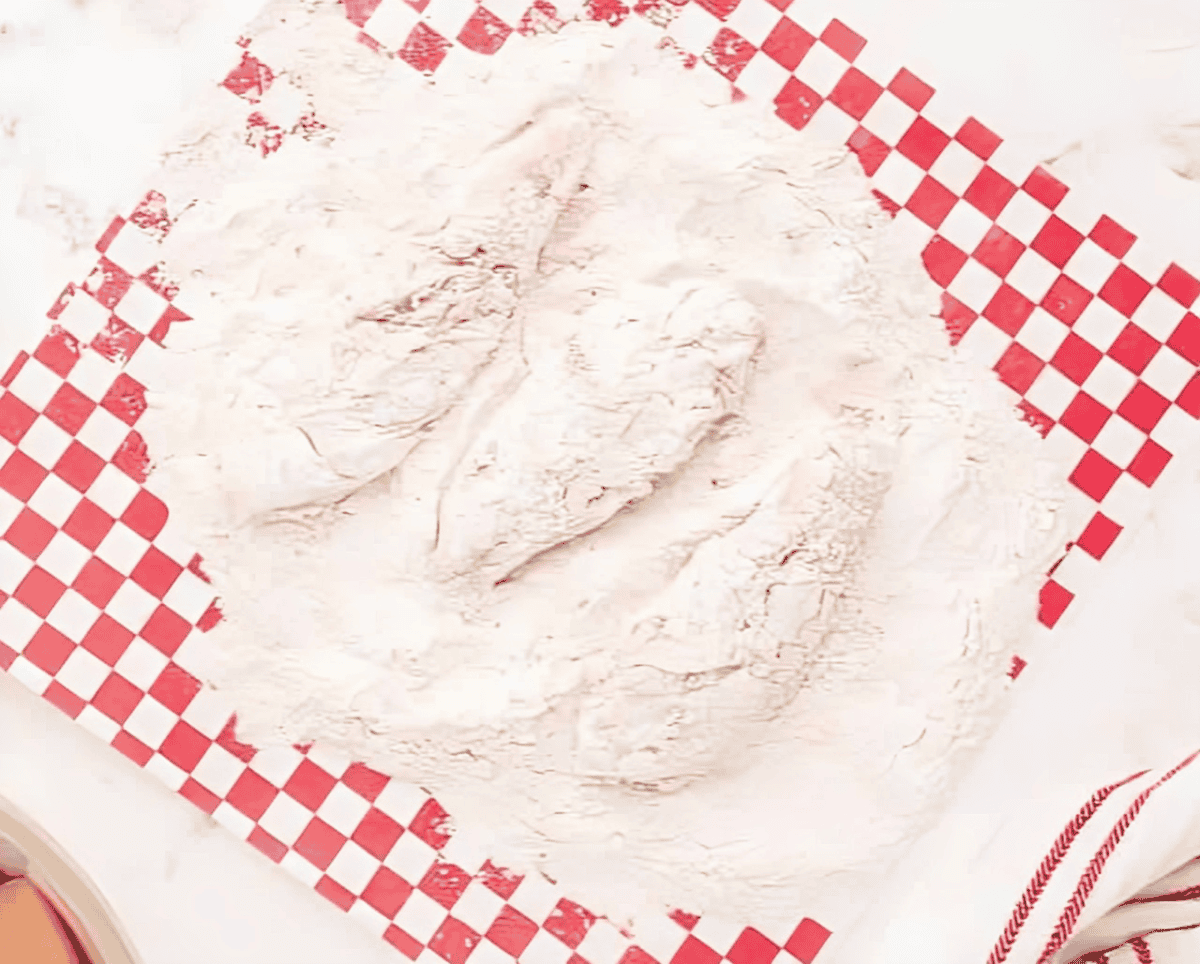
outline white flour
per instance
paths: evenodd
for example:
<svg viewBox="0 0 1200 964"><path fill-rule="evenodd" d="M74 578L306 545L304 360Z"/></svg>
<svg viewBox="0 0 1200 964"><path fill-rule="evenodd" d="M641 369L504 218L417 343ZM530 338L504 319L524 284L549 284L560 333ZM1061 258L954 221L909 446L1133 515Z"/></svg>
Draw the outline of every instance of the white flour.
<svg viewBox="0 0 1200 964"><path fill-rule="evenodd" d="M496 859L556 878L573 898L621 923L637 912L676 906L760 925L810 914L834 923L931 819L949 781L995 720L1009 651L1032 624L1041 576L1076 523L1062 507L1062 466L1050 464L997 381L947 347L934 287L874 201L854 160L744 103L730 104L726 83L607 26L574 24L472 70L448 60L431 85L405 67L369 58L329 22L338 9L318 6L263 30L260 42L293 68L273 96L297 112L311 104L329 127L327 139L291 139L266 163L219 130L168 160L165 191L199 198L167 240L168 257L206 306L155 363L145 427L157 465L151 481L190 528L224 601L209 677L238 703L244 739L268 742L320 739L433 792L463 827L491 830Z"/></svg>

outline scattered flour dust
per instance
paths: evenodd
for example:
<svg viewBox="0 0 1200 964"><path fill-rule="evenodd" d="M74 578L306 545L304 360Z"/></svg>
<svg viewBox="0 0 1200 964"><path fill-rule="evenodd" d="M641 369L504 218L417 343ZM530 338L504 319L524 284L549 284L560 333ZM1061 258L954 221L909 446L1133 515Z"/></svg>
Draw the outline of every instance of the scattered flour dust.
<svg viewBox="0 0 1200 964"><path fill-rule="evenodd" d="M510 38L520 51L439 71L435 84L365 51L327 21L341 14L314 4L307 14L261 25L294 104L313 107L329 127L323 140L291 139L265 162L218 130L166 159L167 195L198 197L168 238L166 256L204 307L152 365L146 430L156 465L151 479L202 551L227 615L213 632L209 679L238 704L243 738L266 744L317 739L434 793L464 831L489 832L492 857L520 871L539 869L587 907L620 923L674 906L762 925L820 913L836 921L934 815L950 779L996 717L1009 652L1033 623L1037 586L1069 528L1060 478L994 378L950 348L937 320L938 296L846 152L791 130L752 103L733 103L715 72L689 71L641 36L581 22L535 38Z"/></svg>

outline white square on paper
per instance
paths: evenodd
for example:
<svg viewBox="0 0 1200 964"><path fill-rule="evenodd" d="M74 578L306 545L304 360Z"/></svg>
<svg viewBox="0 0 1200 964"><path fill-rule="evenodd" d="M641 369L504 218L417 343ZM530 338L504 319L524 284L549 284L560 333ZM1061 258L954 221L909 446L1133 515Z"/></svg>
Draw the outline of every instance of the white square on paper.
<svg viewBox="0 0 1200 964"><path fill-rule="evenodd" d="M996 293L1002 283L1001 279L974 259L969 258L949 285L947 291L957 299L977 313L982 312Z"/></svg>
<svg viewBox="0 0 1200 964"><path fill-rule="evenodd" d="M55 322L83 344L90 343L94 337L103 330L111 313L83 289L77 289Z"/></svg>
<svg viewBox="0 0 1200 964"><path fill-rule="evenodd" d="M1152 439L1173 454L1185 450L1196 443L1198 426L1197 421L1177 406L1170 406L1150 433Z"/></svg>
<svg viewBox="0 0 1200 964"><path fill-rule="evenodd" d="M202 687L195 695L182 714L182 718L208 739L216 739L233 713L233 706L223 695L208 687Z"/></svg>
<svg viewBox="0 0 1200 964"><path fill-rule="evenodd" d="M1009 273L1006 279L1007 283L1035 304L1039 304L1046 296L1059 275L1058 268L1031 248L1026 248Z"/></svg>
<svg viewBox="0 0 1200 964"><path fill-rule="evenodd" d="M960 198L983 168L984 162L960 143L952 139L930 168L930 174Z"/></svg>
<svg viewBox="0 0 1200 964"><path fill-rule="evenodd" d="M148 746L155 749L159 747L178 721L177 715L156 700L150 697L143 697L124 724L125 729Z"/></svg>
<svg viewBox="0 0 1200 964"><path fill-rule="evenodd" d="M1041 371L1025 395L1027 401L1051 418L1058 421L1078 392L1078 387L1068 378L1052 366L1047 365Z"/></svg>
<svg viewBox="0 0 1200 964"><path fill-rule="evenodd" d="M828 97L850 66L841 56L823 43L818 42L811 47L794 72L795 76L822 97Z"/></svg>
<svg viewBox="0 0 1200 964"><path fill-rule="evenodd" d="M741 933L743 928L710 914L704 914L692 930L692 935L723 956L727 954Z"/></svg>
<svg viewBox="0 0 1200 964"><path fill-rule="evenodd" d="M8 671L9 675L16 679L32 692L37 695L43 695L52 681L52 676L19 654Z"/></svg>
<svg viewBox="0 0 1200 964"><path fill-rule="evenodd" d="M1159 350L1142 373L1141 378L1145 383L1168 399L1175 399L1188 383L1196 371L1195 367L1172 350L1164 347Z"/></svg>
<svg viewBox="0 0 1200 964"><path fill-rule="evenodd" d="M441 851L443 858L471 874L476 874L493 851L493 841L490 836L475 832L468 828L458 828Z"/></svg>
<svg viewBox="0 0 1200 964"><path fill-rule="evenodd" d="M1128 467L1133 458L1144 444L1147 438L1146 434L1132 425L1119 415L1108 419L1092 444L1093 448L1121 468Z"/></svg>
<svg viewBox="0 0 1200 964"><path fill-rule="evenodd" d="M772 102L779 94L790 76L791 72L760 50L754 54L738 76L736 86L752 100Z"/></svg>
<svg viewBox="0 0 1200 964"><path fill-rule="evenodd" d="M148 334L153 329L169 306L169 302L142 282L135 280L122 298L114 307L114 314L127 324L143 334Z"/></svg>
<svg viewBox="0 0 1200 964"><path fill-rule="evenodd" d="M255 822L239 811L227 802L222 800L212 814L213 818L239 839L244 840L248 838L255 826Z"/></svg>
<svg viewBox="0 0 1200 964"><path fill-rule="evenodd" d="M522 954L521 959L522 964L565 964L572 955L572 949L548 931L539 929Z"/></svg>
<svg viewBox="0 0 1200 964"><path fill-rule="evenodd" d="M993 368L1011 344L1012 338L981 316L969 328L957 346L959 350L973 359L982 367L989 369Z"/></svg>
<svg viewBox="0 0 1200 964"><path fill-rule="evenodd" d="M92 705L85 705L76 720L82 727L105 743L110 743L120 731L120 725L103 714Z"/></svg>
<svg viewBox="0 0 1200 964"><path fill-rule="evenodd" d="M24 507L24 503L3 489L0 489L0 532L6 531L12 523L20 514Z"/></svg>
<svg viewBox="0 0 1200 964"><path fill-rule="evenodd" d="M1075 334L1102 352L1107 352L1128 322L1119 312L1098 298L1093 298L1085 308L1073 326Z"/></svg>
<svg viewBox="0 0 1200 964"><path fill-rule="evenodd" d="M347 840L326 871L327 875L357 896L361 894L380 867L380 861L351 840Z"/></svg>
<svg viewBox="0 0 1200 964"><path fill-rule="evenodd" d="M1153 284L1159 280L1171 262L1171 258L1163 254L1160 250L1144 240L1137 240L1122 259L1126 266Z"/></svg>
<svg viewBox="0 0 1200 964"><path fill-rule="evenodd" d="M41 618L15 599L9 599L0 606L0 640L16 652L23 652L43 622Z"/></svg>
<svg viewBox="0 0 1200 964"><path fill-rule="evenodd" d="M490 12L511 27L516 27L526 12L532 4L532 0L487 0L482 5Z"/></svg>
<svg viewBox="0 0 1200 964"><path fill-rule="evenodd" d="M209 746L193 771L192 776L200 784L219 797L225 797L246 769L246 764L223 748L215 744ZM287 795L279 794L276 800Z"/></svg>
<svg viewBox="0 0 1200 964"><path fill-rule="evenodd" d="M44 416L39 416L32 424L21 442L21 450L27 455L46 468L52 468L58 461L71 443L73 437Z"/></svg>
<svg viewBox="0 0 1200 964"><path fill-rule="evenodd" d="M990 219L968 203L958 202L950 211L940 226L937 232L967 254L973 252L991 228L993 223Z"/></svg>
<svg viewBox="0 0 1200 964"><path fill-rule="evenodd" d="M405 880L414 885L423 878L435 861L437 853L414 834L407 832L401 835L385 859L384 864Z"/></svg>
<svg viewBox="0 0 1200 964"><path fill-rule="evenodd" d="M763 43L782 18L780 10L766 0L742 0L726 19L726 25L758 49Z"/></svg>
<svg viewBox="0 0 1200 964"><path fill-rule="evenodd" d="M445 38L455 40L475 11L476 5L475 0L432 0L420 18ZM399 46L403 46L402 40Z"/></svg>
<svg viewBox="0 0 1200 964"><path fill-rule="evenodd" d="M1158 288L1152 288L1147 296L1134 313L1132 319L1136 324L1160 342L1165 342L1178 326L1186 312L1177 302Z"/></svg>
<svg viewBox="0 0 1200 964"><path fill-rule="evenodd" d="M916 120L918 113L886 89L863 119L862 126L893 148Z"/></svg>
<svg viewBox="0 0 1200 964"><path fill-rule="evenodd" d="M96 407L75 437L78 441L107 462L112 458L131 431L130 427L104 408ZM106 466L104 470L120 471L110 466Z"/></svg>
<svg viewBox="0 0 1200 964"><path fill-rule="evenodd" d="M1068 552L1055 571L1053 579L1077 595L1091 585L1099 571L1099 561L1076 547Z"/></svg>
<svg viewBox="0 0 1200 964"><path fill-rule="evenodd" d="M470 956L470 964L514 964L516 959L489 940L483 940L477 946Z"/></svg>
<svg viewBox="0 0 1200 964"><path fill-rule="evenodd" d="M324 821L344 835L351 836L372 805L344 784L339 782L334 785L329 794L319 807L317 813Z"/></svg>
<svg viewBox="0 0 1200 964"><path fill-rule="evenodd" d="M259 820L260 826L283 844L291 848L297 841L312 819L312 812L286 793L279 793L274 799Z"/></svg>
<svg viewBox="0 0 1200 964"><path fill-rule="evenodd" d="M999 214L996 223L1025 244L1030 244L1048 221L1052 212L1025 191L1018 190Z"/></svg>
<svg viewBox="0 0 1200 964"><path fill-rule="evenodd" d="M1115 410L1122 402L1137 381L1137 377L1110 357L1105 354L1082 386L1083 390L1108 408Z"/></svg>
<svg viewBox="0 0 1200 964"><path fill-rule="evenodd" d="M988 164L1000 174L1012 182L1018 185L1022 184L1033 170L1036 165L1027 154L1021 150L1014 141L1003 141L989 159Z"/></svg>
<svg viewBox="0 0 1200 964"><path fill-rule="evenodd" d="M845 144L858 126L858 122L830 101L825 101L818 108L805 128L805 132L834 144Z"/></svg>
<svg viewBox="0 0 1200 964"><path fill-rule="evenodd" d="M419 890L414 890L410 895L394 919L394 923L421 943L426 945L448 916L447 911L439 904Z"/></svg>
<svg viewBox="0 0 1200 964"><path fill-rule="evenodd" d="M109 245L104 255L111 261L136 278L158 262L161 254L161 246L155 237L130 222L126 222Z"/></svg>
<svg viewBox="0 0 1200 964"><path fill-rule="evenodd" d="M68 587L49 614L46 621L53 627L75 642L79 642L94 624L100 613L100 609L74 590ZM39 564L45 565L45 554Z"/></svg>
<svg viewBox="0 0 1200 964"><path fill-rule="evenodd" d="M617 928L608 921L602 918L595 921L576 950L576 953L590 964L617 964L630 945L630 940L624 937Z"/></svg>
<svg viewBox="0 0 1200 964"><path fill-rule="evenodd" d="M636 934L636 944L658 961L670 961L678 951L690 933L664 914L647 912L636 917L631 928L632 932Z"/></svg>
<svg viewBox="0 0 1200 964"><path fill-rule="evenodd" d="M178 792L188 778L187 772L159 753L155 753L146 764L145 771L155 777L172 792Z"/></svg>
<svg viewBox="0 0 1200 964"><path fill-rule="evenodd" d="M95 352L83 352L67 377L68 382L91 400L98 402L105 396L112 385L119 370L115 364Z"/></svg>
<svg viewBox="0 0 1200 964"><path fill-rule="evenodd" d="M1052 357L1066 338L1070 330L1067 326L1040 308L1035 308L1030 317L1022 327L1015 339L1027 348L1040 359L1047 361Z"/></svg>
<svg viewBox="0 0 1200 964"><path fill-rule="evenodd" d="M86 493L88 498L112 517L119 519L129 506L138 491L138 484L111 464L105 464Z"/></svg>
<svg viewBox="0 0 1200 964"><path fill-rule="evenodd" d="M292 876L308 887L314 887L323 875L322 871L294 850L288 850L279 865Z"/></svg>
<svg viewBox="0 0 1200 964"><path fill-rule="evenodd" d="M258 752L250 763L249 767L266 779L272 786L281 787L292 777L304 759L304 755L291 747L279 746L272 746Z"/></svg>
<svg viewBox="0 0 1200 964"><path fill-rule="evenodd" d="M454 906L453 915L481 935L486 933L493 923L505 904L503 899L479 881L475 880L468 885ZM602 963L587 957L589 964L600 964Z"/></svg>
<svg viewBox="0 0 1200 964"><path fill-rule="evenodd" d="M95 555L123 575L128 576L141 560L151 543L124 525L119 524L113 525L97 547ZM137 631L142 627L140 623L137 627L129 627Z"/></svg>
<svg viewBox="0 0 1200 964"><path fill-rule="evenodd" d="M387 783L375 802L377 808L404 826L408 826L420 810L430 798L426 792L414 784L392 779Z"/></svg>
<svg viewBox="0 0 1200 964"><path fill-rule="evenodd" d="M212 586L193 574L190 570L184 569L163 598L163 604L187 620L194 622L203 615L215 598L215 592Z"/></svg>
<svg viewBox="0 0 1200 964"><path fill-rule="evenodd" d="M134 637L113 668L123 677L135 686L144 691L151 687L168 663L168 658L140 637Z"/></svg>
<svg viewBox="0 0 1200 964"><path fill-rule="evenodd" d="M309 760L335 778L341 778L349 767L351 762L349 757L320 743L318 743L311 747L307 755Z"/></svg>
<svg viewBox="0 0 1200 964"><path fill-rule="evenodd" d="M33 562L7 541L0 541L0 589L10 596L33 567ZM4 633L0 630L0 640L6 640Z"/></svg>
<svg viewBox="0 0 1200 964"><path fill-rule="evenodd" d="M1101 509L1107 516L1128 529L1134 529L1147 513L1150 506L1150 489L1127 473L1121 473L1112 487L1101 503ZM1165 471L1171 471L1169 466Z"/></svg>
<svg viewBox="0 0 1200 964"><path fill-rule="evenodd" d="M560 900L562 895L558 888L551 884L536 872L531 872L525 876L509 899L511 905L540 926Z"/></svg>
<svg viewBox="0 0 1200 964"><path fill-rule="evenodd" d="M920 167L896 151L891 151L884 160L872 178L872 186L901 206L907 203L918 186L926 175Z"/></svg>
<svg viewBox="0 0 1200 964"><path fill-rule="evenodd" d="M36 411L41 412L61 386L63 379L36 359L31 357L25 363L11 383L8 389L18 398Z"/></svg>
<svg viewBox="0 0 1200 964"><path fill-rule="evenodd" d="M77 491L56 475L51 474L46 477L28 502L30 508L56 527L61 527L80 502L81 496Z"/></svg>
<svg viewBox="0 0 1200 964"><path fill-rule="evenodd" d="M375 936L380 938L392 925L391 920L380 913L360 899L355 901L347 912L349 916ZM475 960L472 955L473 964Z"/></svg>
<svg viewBox="0 0 1200 964"><path fill-rule="evenodd" d="M1119 263L1117 259L1090 240L1085 238L1064 269L1067 274L1089 291L1098 292L1111 275Z"/></svg>
<svg viewBox="0 0 1200 964"><path fill-rule="evenodd" d="M690 3L681 9L667 29L668 35L678 43L685 51L699 55L708 49L722 25L716 17L698 4Z"/></svg>

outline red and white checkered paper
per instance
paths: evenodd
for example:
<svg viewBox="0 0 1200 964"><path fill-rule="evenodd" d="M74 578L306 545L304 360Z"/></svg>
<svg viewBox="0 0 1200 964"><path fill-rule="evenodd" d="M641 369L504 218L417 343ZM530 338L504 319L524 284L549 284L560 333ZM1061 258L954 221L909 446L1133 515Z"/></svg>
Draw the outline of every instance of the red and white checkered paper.
<svg viewBox="0 0 1200 964"><path fill-rule="evenodd" d="M520 878L493 865L467 834L449 831L446 812L424 792L315 747L258 751L236 740L231 708L191 672L220 613L198 560L170 523L168 507L145 485L149 459L135 425L146 407L137 354L158 351L173 324L195 323L173 303L177 290L156 267L155 248L171 227L166 198L151 191L127 219L117 218L97 243L98 266L81 285L70 284L48 312L51 328L34 350L20 353L0 380L0 666L413 959L464 964L718 964L812 963L830 932L797 908L797 926L774 934L677 912L628 934L585 910L540 876ZM783 0L641 0L633 10L617 0L589 0L579 15L556 9L545 0L343 0L347 18L369 56L393 57L396 69L435 73L447 57L501 57L510 35L554 30L571 16L662 31L663 45L679 52L682 69L714 69L730 81L732 96L771 101L782 122L841 138L857 156L882 205L924 239L922 262L943 291L942 314L950 339L997 373L1032 427L1072 459L1071 483L1096 503L1094 515L1049 575L1041 595L1040 622L1051 629L1125 526L1135 525L1147 508L1149 490L1200 416L1200 320L1190 310L1200 296L1200 281L1108 217L1087 208L1047 171L1019 158L985 125L942 104L932 87L907 70L892 71L842 22L808 23ZM257 108L246 116L246 142L268 162L285 139L321 130L312 114L285 130ZM222 85L254 106L275 76L242 39L240 59ZM1025 663L1013 656L1013 678Z"/></svg>

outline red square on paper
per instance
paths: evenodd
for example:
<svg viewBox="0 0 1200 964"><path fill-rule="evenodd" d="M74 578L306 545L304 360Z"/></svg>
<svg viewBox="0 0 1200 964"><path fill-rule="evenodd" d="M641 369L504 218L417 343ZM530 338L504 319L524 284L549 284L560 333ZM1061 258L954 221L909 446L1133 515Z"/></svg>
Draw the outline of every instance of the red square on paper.
<svg viewBox="0 0 1200 964"><path fill-rule="evenodd" d="M124 580L122 576L100 559L92 557L85 565L72 584L73 588L97 607L102 608L106 607Z"/></svg>
<svg viewBox="0 0 1200 964"><path fill-rule="evenodd" d="M75 647L74 643L62 634L48 625L43 624L36 632L24 651L24 656L48 674L55 675L60 670Z"/></svg>
<svg viewBox="0 0 1200 964"><path fill-rule="evenodd" d="M498 867L488 859L477 874L477 878L491 891L506 900L510 898L521 882L522 876L504 868Z"/></svg>
<svg viewBox="0 0 1200 964"><path fill-rule="evenodd" d="M1172 457L1162 446L1148 438L1128 467L1128 473L1148 487L1153 485Z"/></svg>
<svg viewBox="0 0 1200 964"><path fill-rule="evenodd" d="M57 531L53 525L32 510L27 507L21 510L4 535L4 539L15 547L31 560L36 560L45 549Z"/></svg>
<svg viewBox="0 0 1200 964"><path fill-rule="evenodd" d="M1200 319L1195 314L1188 312L1168 339L1166 344L1193 365L1200 365Z"/></svg>
<svg viewBox="0 0 1200 964"><path fill-rule="evenodd" d="M1140 375L1161 347L1159 342L1130 321L1122 331L1107 352L1111 357L1133 373Z"/></svg>
<svg viewBox="0 0 1200 964"><path fill-rule="evenodd" d="M114 671L108 677L91 701L92 705L106 716L115 722L123 725L143 697L143 692Z"/></svg>
<svg viewBox="0 0 1200 964"><path fill-rule="evenodd" d="M753 928L745 928L725 957L733 964L770 964L778 954L780 949L775 943Z"/></svg>
<svg viewBox="0 0 1200 964"><path fill-rule="evenodd" d="M19 443L37 418L37 412L10 392L6 391L0 397L0 436L15 445Z"/></svg>
<svg viewBox="0 0 1200 964"><path fill-rule="evenodd" d="M985 166L964 192L963 198L970 203L978 210L993 220L997 218L1015 194L1017 189L1015 185L990 167Z"/></svg>
<svg viewBox="0 0 1200 964"><path fill-rule="evenodd" d="M829 930L812 919L805 918L800 923L785 945L785 949L804 964L811 964L831 934Z"/></svg>
<svg viewBox="0 0 1200 964"><path fill-rule="evenodd" d="M121 517L121 521L139 535L148 540L153 540L162 530L168 518L167 506L161 500L144 489L140 489Z"/></svg>
<svg viewBox="0 0 1200 964"><path fill-rule="evenodd" d="M102 470L104 462L100 457L77 441L73 440L54 468L54 474L80 492L86 492Z"/></svg>
<svg viewBox="0 0 1200 964"><path fill-rule="evenodd" d="M538 930L538 925L521 913L506 903L486 934L487 938L499 948L514 957L519 957L530 943Z"/></svg>
<svg viewBox="0 0 1200 964"><path fill-rule="evenodd" d="M796 68L816 42L816 38L786 16L781 18L761 45L762 52L790 71Z"/></svg>
<svg viewBox="0 0 1200 964"><path fill-rule="evenodd" d="M356 763L351 764L342 777L342 782L359 795L373 803L378 797L389 781L387 776L361 763Z"/></svg>
<svg viewBox="0 0 1200 964"><path fill-rule="evenodd" d="M1089 236L1096 244L1118 259L1124 258L1136 240L1136 236L1120 225L1112 219L1106 216L1101 216Z"/></svg>
<svg viewBox="0 0 1200 964"><path fill-rule="evenodd" d="M1025 250L1025 245L998 225L993 225L973 253L973 257L990 270L1002 278L1006 277Z"/></svg>
<svg viewBox="0 0 1200 964"><path fill-rule="evenodd" d="M260 826L256 826L246 840L275 864L280 863L288 851L288 847L263 830Z"/></svg>
<svg viewBox="0 0 1200 964"><path fill-rule="evenodd" d="M1051 360L1051 365L1078 385L1082 385L1101 360L1102 353L1092 345L1070 331Z"/></svg>
<svg viewBox="0 0 1200 964"><path fill-rule="evenodd" d="M96 621L83 638L81 642L83 647L109 665L114 666L127 649L135 635L105 613L100 613Z"/></svg>
<svg viewBox="0 0 1200 964"><path fill-rule="evenodd" d="M1096 512L1077 542L1078 546L1090 555L1097 559L1102 559L1123 528L1100 512Z"/></svg>
<svg viewBox="0 0 1200 964"><path fill-rule="evenodd" d="M1007 284L1002 284L983 311L983 316L989 320L1008 335L1015 337L1033 312L1034 306L1031 301Z"/></svg>
<svg viewBox="0 0 1200 964"><path fill-rule="evenodd" d="M824 43L847 61L854 61L866 45L866 40L839 20L834 18L822 33L820 39Z"/></svg>
<svg viewBox="0 0 1200 964"><path fill-rule="evenodd" d="M175 714L181 715L202 687L201 682L173 662L165 667L149 690L149 694Z"/></svg>
<svg viewBox="0 0 1200 964"><path fill-rule="evenodd" d="M449 827L449 815L436 800L428 799L420 809L409 825L408 830L435 850L442 850L450 840L451 835L447 828Z"/></svg>
<svg viewBox="0 0 1200 964"><path fill-rule="evenodd" d="M511 27L483 6L477 6L457 37L459 43L477 53L488 55L495 54L502 46L512 31Z"/></svg>
<svg viewBox="0 0 1200 964"><path fill-rule="evenodd" d="M382 861L390 851L403 833L403 829L396 821L373 806L362 819L351 837L353 841L373 856Z"/></svg>
<svg viewBox="0 0 1200 964"><path fill-rule="evenodd" d="M436 931L429 944L429 949L450 964L465 964L468 957L481 940L481 936L464 923L453 917L448 917Z"/></svg>
<svg viewBox="0 0 1200 964"><path fill-rule="evenodd" d="M578 947L597 919L597 917L575 902L562 898L557 904L542 925L544 929L552 934L573 950Z"/></svg>
<svg viewBox="0 0 1200 964"><path fill-rule="evenodd" d="M252 820L257 821L279 793L271 784L253 770L247 769L241 775L226 795L227 802Z"/></svg>
<svg viewBox="0 0 1200 964"><path fill-rule="evenodd" d="M677 952L671 959L670 964L718 964L722 956L706 944L689 934Z"/></svg>
<svg viewBox="0 0 1200 964"><path fill-rule="evenodd" d="M935 234L922 252L922 259L926 269L932 280L943 288L948 287L966 262L968 256L943 237Z"/></svg>
<svg viewBox="0 0 1200 964"><path fill-rule="evenodd" d="M1200 372L1189 381L1189 382L1181 392L1176 401L1182 409L1194 418L1200 418Z"/></svg>
<svg viewBox="0 0 1200 964"><path fill-rule="evenodd" d="M1001 144L1001 138L974 118L970 116L964 123L956 135L955 139L982 160L987 161L995 152Z"/></svg>
<svg viewBox="0 0 1200 964"><path fill-rule="evenodd" d="M283 787L283 791L310 810L315 812L329 795L337 780L306 757Z"/></svg>
<svg viewBox="0 0 1200 964"><path fill-rule="evenodd" d="M1092 299L1093 295L1082 286L1066 275L1060 275L1053 284L1041 303L1041 307L1056 318L1069 326L1074 324Z"/></svg>
<svg viewBox="0 0 1200 964"><path fill-rule="evenodd" d="M935 89L907 70L902 68L898 72L889 85L887 89L909 107L918 112L923 109L935 93Z"/></svg>
<svg viewBox="0 0 1200 964"><path fill-rule="evenodd" d="M1158 287L1184 307L1190 309L1200 296L1200 280L1173 262L1166 270L1158 283Z"/></svg>
<svg viewBox="0 0 1200 964"><path fill-rule="evenodd" d="M456 865L439 860L427 871L418 886L421 891L449 910L454 906L471 880L471 875Z"/></svg>
<svg viewBox="0 0 1200 964"><path fill-rule="evenodd" d="M331 826L319 818L314 817L296 842L293 849L323 871L327 870L347 839Z"/></svg>
<svg viewBox="0 0 1200 964"><path fill-rule="evenodd" d="M1111 411L1089 395L1081 391L1074 398L1060 419L1060 423L1090 445L1112 415Z"/></svg>
<svg viewBox="0 0 1200 964"><path fill-rule="evenodd" d="M705 55L705 61L729 81L734 82L757 51L755 47L733 30L723 26L716 34Z"/></svg>
<svg viewBox="0 0 1200 964"><path fill-rule="evenodd" d="M376 873L363 891L362 898L366 903L389 919L394 917L407 900L414 888L387 867L381 867Z"/></svg>
<svg viewBox="0 0 1200 964"><path fill-rule="evenodd" d="M94 552L107 535L114 523L114 519L85 497L79 503L63 525L62 530L72 538Z"/></svg>
<svg viewBox="0 0 1200 964"><path fill-rule="evenodd" d="M952 346L957 346L978 316L974 311L944 291L941 298L942 306L940 314L949 337Z"/></svg>
<svg viewBox="0 0 1200 964"><path fill-rule="evenodd" d="M159 752L166 758L186 772L191 773L213 742L187 723L181 720L172 729L164 741Z"/></svg>
<svg viewBox="0 0 1200 964"><path fill-rule="evenodd" d="M0 487L21 501L27 502L47 475L47 470L21 451L17 450L12 453L0 469Z"/></svg>
<svg viewBox="0 0 1200 964"><path fill-rule="evenodd" d="M101 406L130 426L134 425L146 408L145 389L143 385L124 372L120 372L101 401Z"/></svg>
<svg viewBox="0 0 1200 964"><path fill-rule="evenodd" d="M1132 316L1153 287L1149 283L1123 264L1118 264L1099 292L1099 297L1128 318Z"/></svg>
<svg viewBox="0 0 1200 964"><path fill-rule="evenodd" d="M1088 496L1098 502L1103 500L1115 483L1121 472L1120 468L1093 449L1088 449L1068 479Z"/></svg>
<svg viewBox="0 0 1200 964"><path fill-rule="evenodd" d="M776 114L796 130L801 130L807 125L821 105L823 100L816 92L793 76L788 79L783 88L774 101Z"/></svg>
<svg viewBox="0 0 1200 964"><path fill-rule="evenodd" d="M17 587L13 594L20 602L43 619L47 617L67 588L64 584L42 568L34 566ZM57 672L57 668L46 672Z"/></svg>
<svg viewBox="0 0 1200 964"><path fill-rule="evenodd" d="M863 127L859 126L848 139L847 145L857 158L865 173L869 177L874 176L890 152L890 148L881 140Z"/></svg>
<svg viewBox="0 0 1200 964"><path fill-rule="evenodd" d="M423 22L418 22L409 35L404 45L398 52L398 56L415 69L426 74L433 73L445 58L450 42Z"/></svg>
<svg viewBox="0 0 1200 964"><path fill-rule="evenodd" d="M159 605L139 633L143 638L161 652L169 657L173 656L192 628L189 623L168 607Z"/></svg>
<svg viewBox="0 0 1200 964"><path fill-rule="evenodd" d="M1117 413L1136 427L1147 433L1151 432L1161 419L1170 404L1168 400L1143 382L1138 381L1117 409Z"/></svg>
<svg viewBox="0 0 1200 964"><path fill-rule="evenodd" d="M1049 628L1053 628L1074 598L1074 594L1052 580L1048 580L1039 593L1039 608L1038 621Z"/></svg>
<svg viewBox="0 0 1200 964"><path fill-rule="evenodd" d="M1084 235L1056 216L1052 214L1032 242L1030 247L1061 270L1076 252L1084 240Z"/></svg>
<svg viewBox="0 0 1200 964"><path fill-rule="evenodd" d="M66 378L78 361L80 354L79 341L59 325L54 325L33 353L34 357L61 378ZM85 297L77 292L74 297Z"/></svg>
<svg viewBox="0 0 1200 964"><path fill-rule="evenodd" d="M1056 208L1066 196L1068 190L1065 185L1043 168L1038 167L1031 173L1022 186L1025 191L1046 207L1052 210Z"/></svg>
<svg viewBox="0 0 1200 964"><path fill-rule="evenodd" d="M1044 362L1018 342L1012 342L994 367L1003 382L1019 394L1024 395L1045 366Z"/></svg>
<svg viewBox="0 0 1200 964"><path fill-rule="evenodd" d="M883 93L883 88L856 68L850 67L829 95L829 100L856 120L861 121Z"/></svg>
<svg viewBox="0 0 1200 964"><path fill-rule="evenodd" d="M951 138L924 118L919 115L897 143L897 150L927 172L949 143Z"/></svg>
<svg viewBox="0 0 1200 964"><path fill-rule="evenodd" d="M169 590L183 570L182 566L170 558L155 546L151 545L132 572L130 579L161 600Z"/></svg>
<svg viewBox="0 0 1200 964"><path fill-rule="evenodd" d="M929 227L938 229L958 200L953 193L933 178L927 175L923 179L905 206L908 210Z"/></svg>

